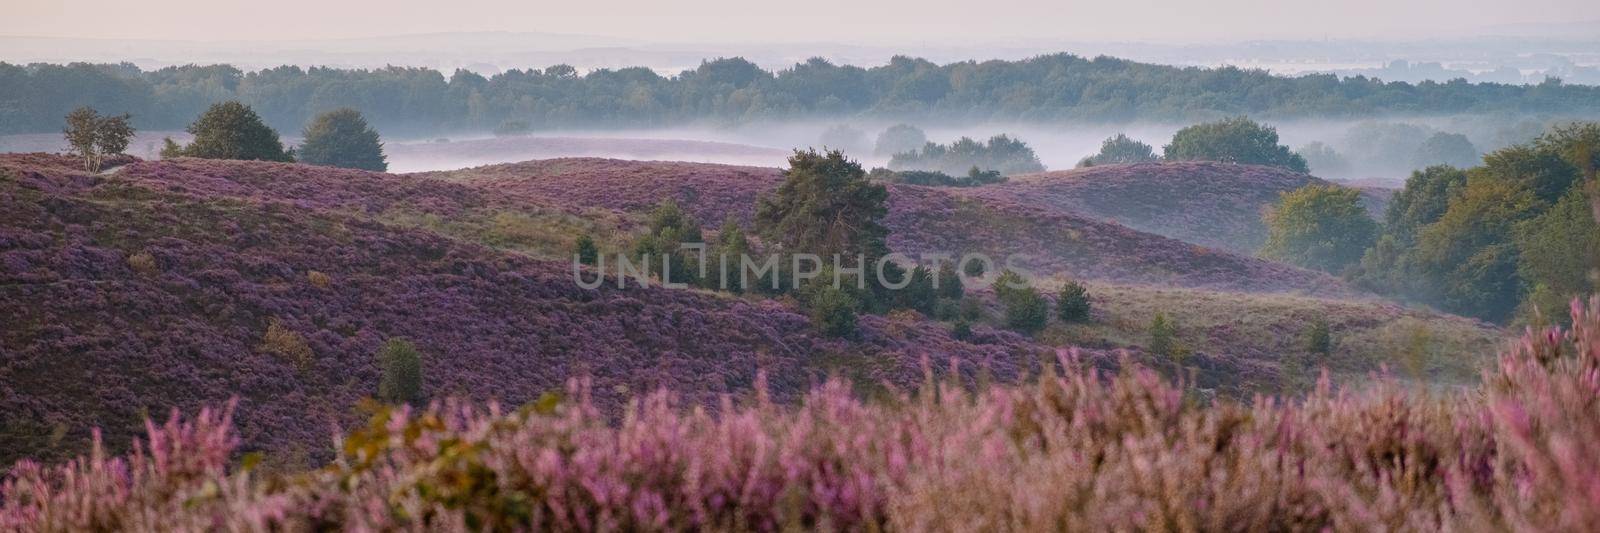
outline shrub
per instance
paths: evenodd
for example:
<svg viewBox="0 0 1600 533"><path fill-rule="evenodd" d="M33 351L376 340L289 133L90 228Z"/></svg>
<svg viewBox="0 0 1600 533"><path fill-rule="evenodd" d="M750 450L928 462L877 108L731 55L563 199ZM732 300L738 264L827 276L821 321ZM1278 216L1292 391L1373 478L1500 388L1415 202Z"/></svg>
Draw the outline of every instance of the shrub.
<svg viewBox="0 0 1600 533"><path fill-rule="evenodd" d="M1283 194L1277 206L1264 216L1268 231L1268 238L1261 251L1262 256L1332 273L1338 273L1358 262L1367 248L1377 240L1378 225L1368 214L1361 200L1359 191L1338 186L1313 184Z"/></svg>
<svg viewBox="0 0 1600 533"><path fill-rule="evenodd" d="M1078 282L1069 280L1062 287L1057 299L1057 304L1058 317L1064 322L1072 323L1079 322L1085 322L1090 319L1091 305L1086 288Z"/></svg>
<svg viewBox="0 0 1600 533"><path fill-rule="evenodd" d="M1010 289L1003 301L1005 308L1005 323L1008 328L1025 333L1034 333L1042 329L1047 324L1049 316L1049 302L1032 286L1019 289Z"/></svg>
<svg viewBox="0 0 1600 533"><path fill-rule="evenodd" d="M1150 353L1171 358L1178 358L1182 355L1176 339L1177 331L1177 324L1168 318L1166 314L1158 311L1152 319L1147 329L1148 333L1148 341L1147 348Z"/></svg>
<svg viewBox="0 0 1600 533"><path fill-rule="evenodd" d="M359 112L349 108L342 108L318 115L303 132L304 139L297 152L300 161L308 164L358 169L382 172L387 170L386 159L378 132L371 128Z"/></svg>
<svg viewBox="0 0 1600 533"><path fill-rule="evenodd" d="M315 270L307 271L307 280L315 287L321 289L328 289L331 285L332 279L328 274Z"/></svg>
<svg viewBox="0 0 1600 533"><path fill-rule="evenodd" d="M832 337L851 337L857 333L857 312L859 304L857 300L843 290L833 287L829 284L818 284L819 288L807 299L812 324L821 334Z"/></svg>
<svg viewBox="0 0 1600 533"><path fill-rule="evenodd" d="M1100 151L1096 154L1086 157L1078 163L1077 167L1087 167L1101 165L1138 163L1155 161L1159 159L1155 154L1151 145L1130 138L1124 134L1120 133L1103 141Z"/></svg>
<svg viewBox="0 0 1600 533"><path fill-rule="evenodd" d="M1004 135L996 135L983 143L964 136L949 145L928 142L919 149L895 154L888 163L889 168L896 171L909 170L936 171L952 176L970 173L975 168L982 172L994 171L1001 175L1011 175L1045 171L1044 167L1033 150L1026 142Z"/></svg>
<svg viewBox="0 0 1600 533"><path fill-rule="evenodd" d="M837 150L821 153L814 151L797 151L789 160L790 168L784 171L785 180L776 191L762 197L755 212L756 226L765 242L776 244L784 253L811 253L823 258L864 256L866 264L873 264L887 252L886 239L889 231L881 222L887 214L887 191L885 186L868 182L860 165Z"/></svg>
<svg viewBox="0 0 1600 533"><path fill-rule="evenodd" d="M155 258L150 254L146 252L138 252L129 255L126 260L129 267L136 272L143 275L153 275L159 272L159 267Z"/></svg>
<svg viewBox="0 0 1600 533"><path fill-rule="evenodd" d="M587 265L596 265L599 257L599 251L594 239L587 234L583 234L576 239L574 251L575 258L579 263Z"/></svg>
<svg viewBox="0 0 1600 533"><path fill-rule="evenodd" d="M262 339L261 350L279 356L294 366L297 370L304 371L309 370L313 360L313 353L309 345L301 335L286 326L278 318L271 318L267 330Z"/></svg>
<svg viewBox="0 0 1600 533"><path fill-rule="evenodd" d="M952 338L957 340L966 341L971 339L973 335L970 321L964 319L960 319L955 322L952 327L951 334Z"/></svg>
<svg viewBox="0 0 1600 533"><path fill-rule="evenodd" d="M101 116L92 107L84 106L76 109L66 116L66 125L63 134L72 152L83 159L85 170L98 173L106 156L122 154L131 140L135 132L129 123L130 116L126 114L118 116Z"/></svg>
<svg viewBox="0 0 1600 533"><path fill-rule="evenodd" d="M1278 135L1275 128L1262 125L1244 117L1236 117L1214 122L1202 123L1183 128L1174 135L1172 142L1164 147L1164 157L1171 161L1200 160L1275 166L1303 173L1309 171L1305 159L1285 146L1278 144Z"/></svg>
<svg viewBox="0 0 1600 533"><path fill-rule="evenodd" d="M276 131L266 125L250 107L235 101L214 104L186 129L195 139L187 146L181 147L167 139L167 148L162 151L163 157L182 156L215 159L253 160L292 162L294 157L284 149Z"/></svg>
<svg viewBox="0 0 1600 533"><path fill-rule="evenodd" d="M940 298L959 300L964 296L964 287L962 279L953 262L947 260L941 263L938 267L937 277L938 283L937 291Z"/></svg>
<svg viewBox="0 0 1600 533"><path fill-rule="evenodd" d="M1332 351L1332 338L1329 324L1324 320L1318 319L1309 324L1302 336L1306 353L1318 357L1318 361L1326 361Z"/></svg>
<svg viewBox="0 0 1600 533"><path fill-rule="evenodd" d="M391 338L383 345L377 355L381 370L376 398L386 403L420 405L424 398L421 355L417 348L410 341L400 338Z"/></svg>

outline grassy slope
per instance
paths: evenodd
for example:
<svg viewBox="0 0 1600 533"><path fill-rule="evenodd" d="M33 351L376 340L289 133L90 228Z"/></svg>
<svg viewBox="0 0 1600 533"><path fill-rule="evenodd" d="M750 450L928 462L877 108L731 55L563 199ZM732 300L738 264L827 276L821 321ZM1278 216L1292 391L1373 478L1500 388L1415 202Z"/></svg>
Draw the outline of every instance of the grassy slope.
<svg viewBox="0 0 1600 533"><path fill-rule="evenodd" d="M959 253L983 252L996 258L1017 253L1024 267L1041 274L1065 273L1088 279L1247 291L1281 291L1348 295L1349 289L1330 276L1222 250L1208 248L1045 206L997 197L969 197L952 189L894 185L886 224L891 228L891 248L906 253L938 252ZM782 182L778 169L678 162L646 162L583 158L567 158L418 174L468 184L508 198L561 206L571 210L610 209L625 212L643 212L669 195L711 227L727 218L749 221L756 199Z"/></svg>

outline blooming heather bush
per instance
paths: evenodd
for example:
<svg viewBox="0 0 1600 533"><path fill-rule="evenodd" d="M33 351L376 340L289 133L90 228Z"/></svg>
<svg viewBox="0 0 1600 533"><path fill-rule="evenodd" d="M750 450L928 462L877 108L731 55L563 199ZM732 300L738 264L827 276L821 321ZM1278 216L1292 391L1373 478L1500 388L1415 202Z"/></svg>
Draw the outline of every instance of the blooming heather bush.
<svg viewBox="0 0 1600 533"><path fill-rule="evenodd" d="M592 404L587 381L570 381L568 402L550 396L513 412L454 401L437 402L426 410L382 410L342 441L337 459L325 469L282 477L262 477L245 461L226 469L238 441L228 431L231 408L148 428L149 440L125 457L109 458L102 451L51 468L24 460L0 487L0 529L307 529L804 530L1358 530L1581 531L1600 520L1600 300L1573 306L1574 328L1530 331L1503 356L1476 391L1434 393L1407 391L1385 380L1363 391L1333 390L1325 379L1305 400L1201 403L1186 399L1185 389L1133 364L1110 378L1080 366L1069 353L1032 384L971 389L947 381L871 403L859 399L839 380L817 387L796 407L785 407L759 395L739 405L725 398L716 416L662 391L636 399L619 421L610 421Z"/></svg>

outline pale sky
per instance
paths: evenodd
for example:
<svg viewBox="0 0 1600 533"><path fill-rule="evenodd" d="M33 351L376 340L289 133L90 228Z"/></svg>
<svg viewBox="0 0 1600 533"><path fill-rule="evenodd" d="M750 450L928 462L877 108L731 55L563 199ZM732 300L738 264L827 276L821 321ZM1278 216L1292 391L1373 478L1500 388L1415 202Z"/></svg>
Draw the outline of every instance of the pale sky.
<svg viewBox="0 0 1600 533"><path fill-rule="evenodd" d="M946 42L1028 40L1165 42L1343 38L1400 40L1478 35L1484 28L1509 24L1570 23L1595 16L1594 0L806 0L787 2L752 0L352 0L5 0L0 35L58 37L196 40L296 40L471 31L548 32L626 37L649 41L713 42L734 41L801 42Z"/></svg>

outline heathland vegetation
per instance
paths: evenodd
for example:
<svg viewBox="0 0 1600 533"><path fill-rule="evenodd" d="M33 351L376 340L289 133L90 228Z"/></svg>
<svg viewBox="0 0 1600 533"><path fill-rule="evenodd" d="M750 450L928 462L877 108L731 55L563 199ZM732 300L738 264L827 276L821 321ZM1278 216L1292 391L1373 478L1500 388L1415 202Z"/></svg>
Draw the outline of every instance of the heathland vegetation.
<svg viewBox="0 0 1600 533"><path fill-rule="evenodd" d="M490 77L463 70L447 73L429 69L394 67L370 70L285 66L248 72L226 65L189 65L145 71L128 64L0 64L0 133L57 132L61 115L85 104L115 115L130 113L141 130L177 130L211 104L235 99L255 108L266 124L281 131L297 131L319 113L343 107L359 108L376 128L389 133L426 134L449 130L479 131L576 127L648 127L710 120L724 122L842 116L951 121L1198 120L1245 114L1265 118L1310 117L1341 118L1390 114L1533 113L1591 117L1600 112L1600 88L1551 81L1535 85L1386 82L1375 78L1326 75L1283 77L1256 70L1162 66L1111 58L1054 54L1017 61L960 62L941 65L917 58L897 57L885 65L865 68L812 59L774 73L740 58L717 59L669 77L644 68L600 69L584 73L563 64L540 69L513 69Z"/></svg>

